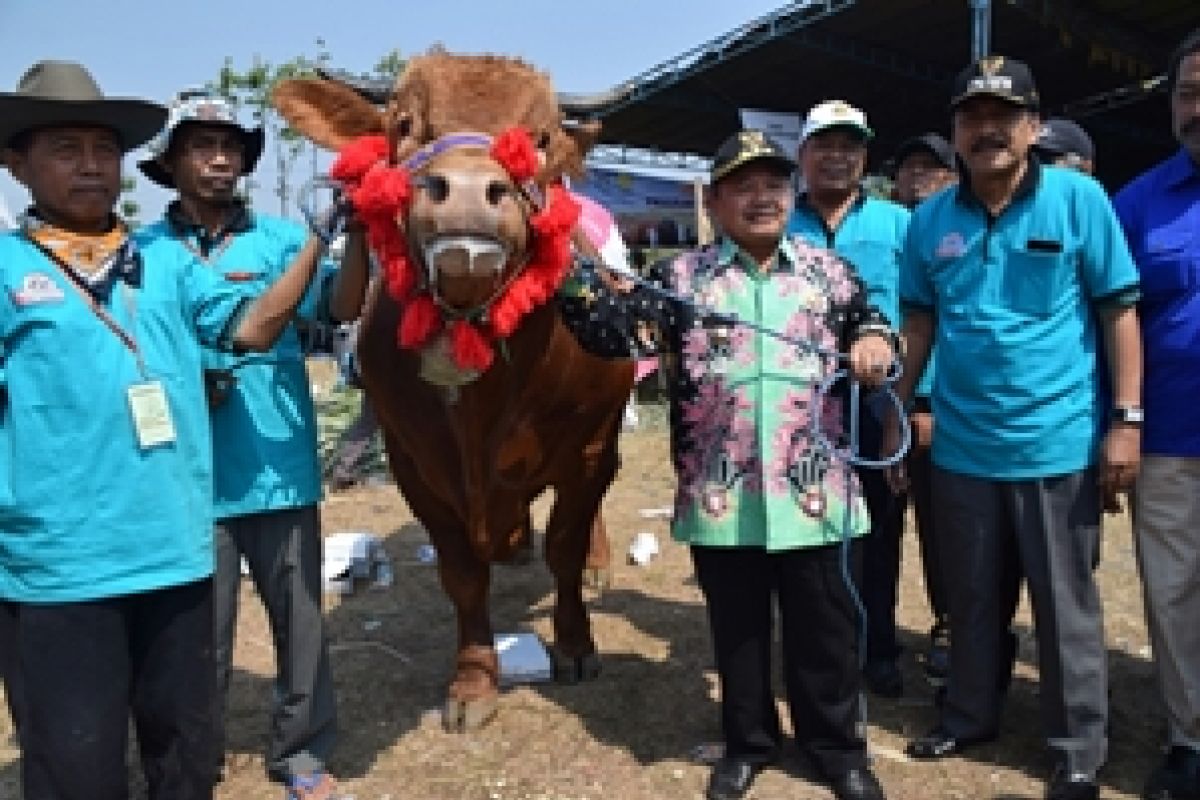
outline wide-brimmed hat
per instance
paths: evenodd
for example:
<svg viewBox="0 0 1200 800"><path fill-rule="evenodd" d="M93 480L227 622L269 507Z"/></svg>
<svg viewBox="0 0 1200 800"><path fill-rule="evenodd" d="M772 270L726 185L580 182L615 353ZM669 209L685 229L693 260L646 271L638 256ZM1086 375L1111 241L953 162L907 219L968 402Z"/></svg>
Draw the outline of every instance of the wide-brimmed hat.
<svg viewBox="0 0 1200 800"><path fill-rule="evenodd" d="M45 60L35 64L21 77L15 92L0 92L0 148L7 146L17 135L33 129L77 125L93 125L113 129L118 136L122 149L127 152L149 140L161 127L167 116L164 106L145 100L130 98L105 97L91 74L81 65L71 62Z"/></svg>
<svg viewBox="0 0 1200 800"><path fill-rule="evenodd" d="M235 110L225 98L206 89L188 89L179 93L169 105L169 116L165 125L147 145L148 158L138 162L138 168L152 181L166 188L175 188L174 179L164 166L162 159L169 149L174 135L181 126L188 124L216 125L233 128L241 135L244 149L242 175L248 175L253 171L264 149L265 137L262 127L248 128L239 123Z"/></svg>

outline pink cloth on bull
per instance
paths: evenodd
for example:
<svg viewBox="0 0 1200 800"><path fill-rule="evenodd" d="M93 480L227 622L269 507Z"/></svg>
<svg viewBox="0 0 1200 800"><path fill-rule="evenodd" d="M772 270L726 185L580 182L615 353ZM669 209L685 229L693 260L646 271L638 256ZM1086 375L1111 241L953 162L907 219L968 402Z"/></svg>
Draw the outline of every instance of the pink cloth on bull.
<svg viewBox="0 0 1200 800"><path fill-rule="evenodd" d="M580 225L589 242L599 251L605 266L613 271L628 274L634 274L628 258L628 249L620 234L614 218L609 211L592 199L580 194L572 192L572 196L581 205Z"/></svg>

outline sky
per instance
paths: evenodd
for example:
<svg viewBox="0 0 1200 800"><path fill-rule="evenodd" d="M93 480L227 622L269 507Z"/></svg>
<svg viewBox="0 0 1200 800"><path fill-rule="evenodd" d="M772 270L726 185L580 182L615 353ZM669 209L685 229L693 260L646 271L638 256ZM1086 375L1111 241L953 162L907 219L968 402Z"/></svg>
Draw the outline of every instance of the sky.
<svg viewBox="0 0 1200 800"><path fill-rule="evenodd" d="M142 97L166 103L177 90L214 79L227 56L243 69L257 57L274 64L318 52L317 38L323 39L335 65L356 72L368 72L383 54L397 48L403 56L418 54L439 43L453 52L517 55L549 73L560 91L599 92L785 4L787 0L602 0L593 3L576 0L430 0L420 3L409 0L209 0L0 0L0 91L13 91L25 70L39 59L77 60L89 69L106 95ZM143 220L156 218L170 197L135 170L136 151L126 162L126 174L138 178L135 195ZM270 192L273 172L265 156L256 175L255 206L277 214L280 202ZM14 213L29 204L25 190L0 169L0 195Z"/></svg>

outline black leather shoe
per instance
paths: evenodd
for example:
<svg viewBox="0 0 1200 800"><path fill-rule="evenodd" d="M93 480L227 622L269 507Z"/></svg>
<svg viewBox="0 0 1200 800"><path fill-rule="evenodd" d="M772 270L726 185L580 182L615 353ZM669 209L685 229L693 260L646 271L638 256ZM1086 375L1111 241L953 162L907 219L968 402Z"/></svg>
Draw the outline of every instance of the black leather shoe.
<svg viewBox="0 0 1200 800"><path fill-rule="evenodd" d="M1200 753L1187 747L1177 746L1171 748L1162 764L1149 776L1142 797L1146 800L1200 800Z"/></svg>
<svg viewBox="0 0 1200 800"><path fill-rule="evenodd" d="M942 727L938 726L925 735L910 741L906 748L906 754L915 759L924 760L935 760L955 755L974 745L994 740L994 736L967 738L957 737Z"/></svg>
<svg viewBox="0 0 1200 800"><path fill-rule="evenodd" d="M835 796L839 800L887 800L881 786L871 770L866 767L855 767L847 771L833 780L830 784Z"/></svg>
<svg viewBox="0 0 1200 800"><path fill-rule="evenodd" d="M738 800L745 795L762 766L741 758L731 757L718 760L711 773L706 794L707 800Z"/></svg>
<svg viewBox="0 0 1200 800"><path fill-rule="evenodd" d="M1083 773L1073 773L1060 766L1055 771L1047 787L1045 795L1046 800L1099 800L1099 787L1093 776Z"/></svg>

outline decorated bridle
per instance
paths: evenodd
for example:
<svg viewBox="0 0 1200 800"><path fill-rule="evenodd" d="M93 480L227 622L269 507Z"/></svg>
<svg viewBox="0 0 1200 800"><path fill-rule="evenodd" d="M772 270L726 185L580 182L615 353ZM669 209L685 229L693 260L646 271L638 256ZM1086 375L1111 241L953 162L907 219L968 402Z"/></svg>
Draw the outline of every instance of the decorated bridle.
<svg viewBox="0 0 1200 800"><path fill-rule="evenodd" d="M513 126L495 137L481 133L451 133L423 146L398 165L394 163L391 144L385 135L364 135L347 144L340 152L330 172L366 229L367 243L380 263L388 293L401 307L396 341L402 349L422 350L443 333L448 337L450 355L459 370L483 372L493 364L496 344L509 337L528 313L550 299L565 277L572 263L571 236L581 209L564 188L553 184L543 192L534 179L540 166L539 154L527 129ZM525 201L522 205L531 237L526 259L507 274L487 300L468 310L455 309L443 302L438 291L436 276L415 267L403 225L411 207L414 187L422 185L420 173L439 155L456 148L482 148L505 170Z"/></svg>

